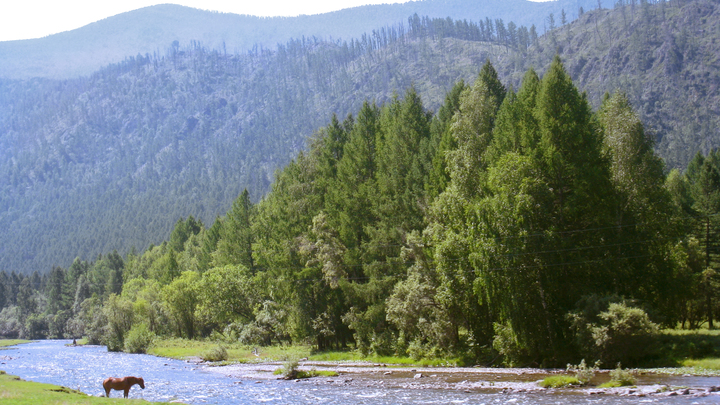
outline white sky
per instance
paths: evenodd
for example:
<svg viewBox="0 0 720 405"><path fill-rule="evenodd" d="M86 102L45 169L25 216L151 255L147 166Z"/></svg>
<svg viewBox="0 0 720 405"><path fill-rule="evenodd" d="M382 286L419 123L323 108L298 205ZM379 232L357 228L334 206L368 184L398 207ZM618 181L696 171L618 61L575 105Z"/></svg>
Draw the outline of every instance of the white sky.
<svg viewBox="0 0 720 405"><path fill-rule="evenodd" d="M167 0L163 1L143 0L1 0L0 5L0 41L37 38L60 32L71 30L105 18L125 12L156 4L173 3L200 9L261 16L294 16L302 14L312 15L369 4L405 3L409 0Z"/></svg>

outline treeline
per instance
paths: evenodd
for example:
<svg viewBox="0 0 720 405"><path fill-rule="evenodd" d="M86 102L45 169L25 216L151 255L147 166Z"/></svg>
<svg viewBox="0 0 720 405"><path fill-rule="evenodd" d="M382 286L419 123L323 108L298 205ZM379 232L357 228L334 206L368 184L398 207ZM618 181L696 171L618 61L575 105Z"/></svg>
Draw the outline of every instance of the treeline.
<svg viewBox="0 0 720 405"><path fill-rule="evenodd" d="M717 213L720 208L720 154L698 155L683 175L674 169L666 179L662 161L653 153L653 143L624 94L608 95L595 113L584 96L576 89L558 57L541 77L529 69L517 92L502 85L493 66L486 62L474 84L456 83L436 115L428 112L414 88L381 105L366 101L355 115L333 119L313 136L306 150L276 174L270 193L254 205L246 189L225 216L216 218L210 227L191 217L178 220L168 241L122 258L115 253L87 262L77 259L67 270L57 267L46 277L5 274L0 329L5 336L42 337L87 337L90 342L107 344L110 350L142 351L154 335L239 341L246 344L311 343L318 349L354 347L363 353L410 355L414 357L457 356L470 363L489 363L500 354L506 365L562 365L585 358L632 365L653 360L653 340L660 326L697 327L717 314Z"/></svg>

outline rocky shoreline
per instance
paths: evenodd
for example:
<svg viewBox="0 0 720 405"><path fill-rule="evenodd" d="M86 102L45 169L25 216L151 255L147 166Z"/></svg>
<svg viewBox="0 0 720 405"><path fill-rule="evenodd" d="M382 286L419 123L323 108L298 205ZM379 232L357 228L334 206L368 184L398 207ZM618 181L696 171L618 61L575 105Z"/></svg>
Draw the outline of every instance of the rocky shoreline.
<svg viewBox="0 0 720 405"><path fill-rule="evenodd" d="M338 386L375 387L420 390L426 389L439 390L456 390L468 392L513 394L526 393L558 393L584 395L609 395L643 397L683 396L696 397L717 396L720 402L720 377L688 378L693 376L671 376L659 374L645 374L638 379L638 385L628 387L608 388L600 388L596 386L608 380L608 370L600 371L592 381L593 385L583 387L551 388L543 388L537 383L547 376L564 373L564 370L442 367L435 368L401 367L378 364L339 362L306 362L300 362L298 369L308 371L312 369L334 371L339 375L332 377L319 377L294 380L298 384L330 384ZM201 363L207 370L238 379L237 383L259 383L280 378L272 372L283 366L283 362L269 362L216 366Z"/></svg>

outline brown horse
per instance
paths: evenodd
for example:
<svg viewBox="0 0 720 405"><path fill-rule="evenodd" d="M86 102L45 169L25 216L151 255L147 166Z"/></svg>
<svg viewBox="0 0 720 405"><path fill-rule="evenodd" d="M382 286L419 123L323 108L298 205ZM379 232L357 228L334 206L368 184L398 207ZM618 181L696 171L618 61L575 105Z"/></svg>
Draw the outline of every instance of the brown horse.
<svg viewBox="0 0 720 405"><path fill-rule="evenodd" d="M111 389L124 391L124 398L128 398L128 394L130 389L133 385L137 384L143 389L145 388L144 381L142 377L127 376L120 378L109 377L103 381L103 387L106 392L106 397L110 397L109 396Z"/></svg>

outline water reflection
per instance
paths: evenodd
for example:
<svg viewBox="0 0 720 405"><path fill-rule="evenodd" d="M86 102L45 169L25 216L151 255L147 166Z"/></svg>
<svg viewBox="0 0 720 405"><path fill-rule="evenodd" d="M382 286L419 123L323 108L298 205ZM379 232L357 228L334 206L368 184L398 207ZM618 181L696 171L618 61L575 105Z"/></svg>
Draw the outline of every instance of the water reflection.
<svg viewBox="0 0 720 405"><path fill-rule="evenodd" d="M516 393L512 394L465 392L457 390L417 390L385 388L381 386L337 386L329 383L306 381L300 382L269 380L240 380L223 375L186 362L150 356L107 352L106 347L96 346L73 347L64 346L72 341L56 340L30 343L0 351L0 369L28 380L50 383L76 389L95 396L103 395L102 382L105 377L130 375L143 376L147 388L143 390L136 386L130 391L130 398L141 398L151 401L178 401L189 404L281 404L296 403L319 404L486 404L623 404L651 403L684 404L705 404L716 403L718 396L699 398L659 398L655 397L635 398L574 393ZM113 391L110 396L121 397L122 391Z"/></svg>

